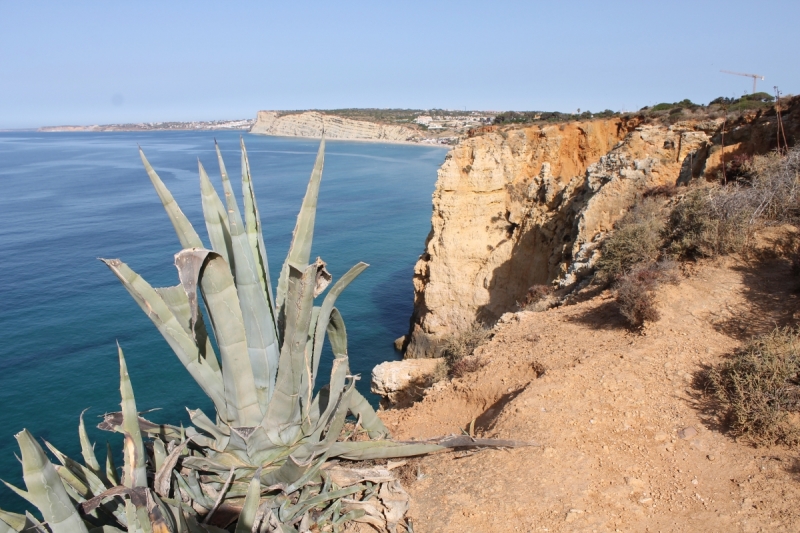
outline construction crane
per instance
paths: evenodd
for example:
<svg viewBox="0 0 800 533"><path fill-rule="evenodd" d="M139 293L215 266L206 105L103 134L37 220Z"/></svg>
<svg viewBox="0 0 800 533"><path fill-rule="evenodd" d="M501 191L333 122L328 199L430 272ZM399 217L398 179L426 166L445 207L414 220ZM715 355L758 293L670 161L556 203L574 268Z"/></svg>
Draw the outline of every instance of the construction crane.
<svg viewBox="0 0 800 533"><path fill-rule="evenodd" d="M721 70L720 72L734 75L738 75L748 77L753 77L753 94L756 94L757 82L758 79L764 80L764 76L756 74L741 73L737 72L729 71L725 70Z"/></svg>

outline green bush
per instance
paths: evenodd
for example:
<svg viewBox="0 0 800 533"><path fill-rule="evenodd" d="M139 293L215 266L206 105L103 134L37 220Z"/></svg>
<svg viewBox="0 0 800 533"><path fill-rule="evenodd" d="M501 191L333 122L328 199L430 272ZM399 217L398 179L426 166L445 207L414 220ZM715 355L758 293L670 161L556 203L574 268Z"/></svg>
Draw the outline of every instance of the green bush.
<svg viewBox="0 0 800 533"><path fill-rule="evenodd" d="M771 444L775 443L796 444L800 441L800 427L791 414L797 413L800 406L800 338L797 330L778 328L768 334L752 340L745 348L735 353L731 359L708 372L709 383L725 411L731 430L735 435L744 437L755 443Z"/></svg>
<svg viewBox="0 0 800 533"><path fill-rule="evenodd" d="M605 281L611 281L620 278L636 264L653 264L658 259L663 242L662 233L664 226L664 217L661 204L658 200L651 198L645 198L635 206L617 223L615 231L603 243L601 258L597 261L597 270L601 278Z"/></svg>

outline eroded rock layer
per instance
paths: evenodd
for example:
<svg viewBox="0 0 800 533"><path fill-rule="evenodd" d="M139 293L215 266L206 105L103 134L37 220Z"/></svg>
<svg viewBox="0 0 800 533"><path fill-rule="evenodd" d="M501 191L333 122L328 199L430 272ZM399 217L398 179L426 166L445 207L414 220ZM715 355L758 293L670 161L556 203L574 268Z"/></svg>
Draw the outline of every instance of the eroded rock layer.
<svg viewBox="0 0 800 533"><path fill-rule="evenodd" d="M326 138L330 139L353 140L367 140L391 142L414 142L422 139L421 134L414 129L402 126L355 120L311 111L299 113L281 114L275 111L259 111L255 123L249 133L268 135L300 137L320 138L324 129Z"/></svg>
<svg viewBox="0 0 800 533"><path fill-rule="evenodd" d="M598 120L557 125L518 127L489 131L464 141L450 152L440 170L433 198L432 228L414 273L415 307L406 349L406 358L433 357L441 340L478 322L493 324L504 312L515 311L531 285L544 284L565 288L577 285L591 271L598 256L600 243L643 190L663 185L679 185L704 176L717 176L722 158L722 135L724 126L726 162L736 156L765 152L776 146L775 111L743 119L739 125L725 124L722 118L678 122L674 124L646 123L643 118ZM783 116L790 140L800 135L800 99L795 99Z"/></svg>

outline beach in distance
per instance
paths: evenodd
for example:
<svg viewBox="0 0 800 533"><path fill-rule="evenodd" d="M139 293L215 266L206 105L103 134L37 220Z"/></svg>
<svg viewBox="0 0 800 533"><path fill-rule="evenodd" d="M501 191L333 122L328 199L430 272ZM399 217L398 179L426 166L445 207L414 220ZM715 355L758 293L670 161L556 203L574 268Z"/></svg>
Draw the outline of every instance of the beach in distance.
<svg viewBox="0 0 800 533"><path fill-rule="evenodd" d="M120 258L154 286L177 285L177 272L171 260L181 246L136 153L139 144L203 239L207 235L201 209L197 165L198 157L221 193L214 143L216 137L237 192L240 173L239 132L148 132L72 133L0 132L0 245L5 253L0 265L0 406L0 471L8 482L22 483L13 435L25 427L72 457L79 456L78 417L83 409L91 438L102 448L109 439L119 451L118 436L94 429L102 413L119 409L117 342L124 348L139 410L161 409L146 416L155 421L189 422L185 407L200 408L213 417L212 405L154 327L111 272L97 258ZM371 265L336 302L346 322L352 372L362 375L357 387L375 403L369 392L370 371L377 363L398 358L391 341L407 332L413 301L412 270L430 228L431 193L446 150L438 147L339 141L328 141L312 253L326 261L335 281L359 260ZM273 280L277 280L318 147L318 140L245 135ZM15 510L24 509L24 502L5 489L0 498L0 508ZM328 375L331 362L323 359L321 374Z"/></svg>

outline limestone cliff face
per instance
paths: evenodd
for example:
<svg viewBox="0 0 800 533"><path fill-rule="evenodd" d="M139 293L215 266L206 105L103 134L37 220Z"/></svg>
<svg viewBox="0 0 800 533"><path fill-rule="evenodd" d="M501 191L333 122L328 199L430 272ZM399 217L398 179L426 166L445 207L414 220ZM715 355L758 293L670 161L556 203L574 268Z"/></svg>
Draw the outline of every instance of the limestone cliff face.
<svg viewBox="0 0 800 533"><path fill-rule="evenodd" d="M630 206L637 191L699 176L704 170L714 133L723 121L656 126L642 124L638 119L625 121L618 119L500 130L466 140L452 150L441 167L433 199L432 229L415 270L415 308L405 357L433 357L440 339L479 320L490 324L506 312L516 310L516 302L523 299L528 288L536 284L576 285L597 259L599 243Z"/></svg>
<svg viewBox="0 0 800 533"><path fill-rule="evenodd" d="M268 135L320 138L324 129L326 138L330 139L353 140L371 140L389 142L414 142L422 139L422 135L414 129L402 126L355 120L311 111L299 113L281 115L274 111L259 111L255 123L249 133Z"/></svg>

